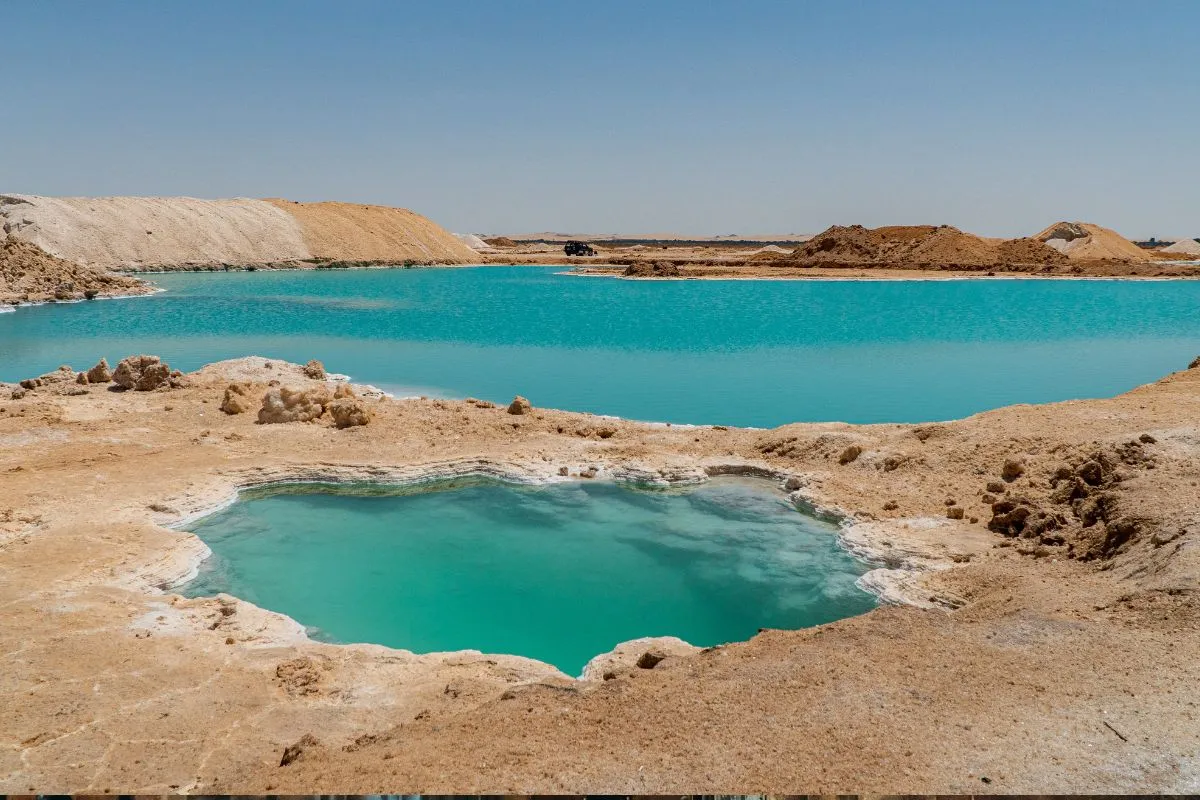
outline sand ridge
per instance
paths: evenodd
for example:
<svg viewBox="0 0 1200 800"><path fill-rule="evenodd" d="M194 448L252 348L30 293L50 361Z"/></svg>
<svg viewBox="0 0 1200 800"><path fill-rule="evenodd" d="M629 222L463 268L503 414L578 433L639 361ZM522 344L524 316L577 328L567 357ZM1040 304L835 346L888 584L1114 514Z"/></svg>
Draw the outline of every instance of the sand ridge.
<svg viewBox="0 0 1200 800"><path fill-rule="evenodd" d="M145 270L205 267L234 268L259 265L320 266L321 262L403 264L457 264L478 262L477 254L435 223L407 209L332 202L304 203L282 200L232 199L210 200L182 197L124 197L62 198L12 194L0 196L0 224L5 232L60 258L103 269Z"/></svg>
<svg viewBox="0 0 1200 800"><path fill-rule="evenodd" d="M297 365L245 359L207 367L168 391L122 392L62 380L0 402L0 677L0 790L171 792L360 792L402 786L442 791L720 792L733 788L933 792L1186 791L1200 781L1200 730L1194 686L1200 685L1200 500L1200 364L1117 398L1006 408L952 422L918 425L793 424L772 430L648 425L535 407L521 416L490 404L442 400L374 400L369 425L339 431L327 421L270 425L216 410L229 381L316 385ZM204 554L197 538L162 527L227 499L238 486L297 479L397 479L487 470L517 480L623 477L667 483L732 472L778 480L794 499L847 521L847 536L878 559L905 604L806 631L776 631L697 653L673 652L652 669L616 665L611 680L573 681L529 660L469 653L419 656L372 646L338 646L309 641L292 621L236 598L184 600L168 589Z"/></svg>

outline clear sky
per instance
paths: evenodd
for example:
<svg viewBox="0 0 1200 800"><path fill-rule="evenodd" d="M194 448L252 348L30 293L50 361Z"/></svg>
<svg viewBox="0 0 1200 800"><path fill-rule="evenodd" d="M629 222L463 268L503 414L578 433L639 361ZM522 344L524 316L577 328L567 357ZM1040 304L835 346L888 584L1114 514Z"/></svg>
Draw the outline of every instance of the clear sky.
<svg viewBox="0 0 1200 800"><path fill-rule="evenodd" d="M1097 221L1132 237L1200 235L1200 1L974 0L659 2L314 0L206 2L39 0L2 6L3 98L0 102L0 191L61 195L283 196L301 200L335 199L408 206L457 231L674 231L693 235L814 232L832 224L947 223L987 235L1023 235L1059 219Z"/></svg>

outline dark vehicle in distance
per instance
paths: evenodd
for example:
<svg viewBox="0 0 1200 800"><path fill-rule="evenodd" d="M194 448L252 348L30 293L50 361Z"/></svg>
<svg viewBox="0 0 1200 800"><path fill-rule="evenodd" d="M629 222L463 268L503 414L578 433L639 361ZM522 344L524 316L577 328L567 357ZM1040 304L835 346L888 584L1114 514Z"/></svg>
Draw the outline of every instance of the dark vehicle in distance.
<svg viewBox="0 0 1200 800"><path fill-rule="evenodd" d="M595 256L595 250L590 246L582 242L576 241L568 241L564 246L564 251L567 256Z"/></svg>

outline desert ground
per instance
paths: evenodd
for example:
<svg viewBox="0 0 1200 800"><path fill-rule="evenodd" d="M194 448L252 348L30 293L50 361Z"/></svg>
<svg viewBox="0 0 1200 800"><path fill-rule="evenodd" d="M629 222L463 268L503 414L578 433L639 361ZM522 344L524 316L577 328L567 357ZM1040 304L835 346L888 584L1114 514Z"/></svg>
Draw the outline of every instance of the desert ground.
<svg viewBox="0 0 1200 800"><path fill-rule="evenodd" d="M1113 399L1003 408L954 422L917 425L794 424L771 430L647 425L520 405L515 412L480 401L396 400L322 379L323 370L254 358L216 364L186 376L141 357L83 378L68 369L0 389L0 772L4 792L356 793L406 785L433 792L594 793L813 789L934 793L1193 792L1200 788L1200 605L1200 363ZM801 631L767 630L745 642L701 650L662 640L634 642L595 662L581 680L529 659L471 652L420 655L368 645L339 646L310 641L296 622L235 598L185 599L173 591L205 554L197 537L169 527L230 500L238 488L295 479L404 481L483 473L513 480L629 480L667 484L733 473L773 480L799 507L840 520L845 544L879 565L864 580L890 602L865 615Z"/></svg>

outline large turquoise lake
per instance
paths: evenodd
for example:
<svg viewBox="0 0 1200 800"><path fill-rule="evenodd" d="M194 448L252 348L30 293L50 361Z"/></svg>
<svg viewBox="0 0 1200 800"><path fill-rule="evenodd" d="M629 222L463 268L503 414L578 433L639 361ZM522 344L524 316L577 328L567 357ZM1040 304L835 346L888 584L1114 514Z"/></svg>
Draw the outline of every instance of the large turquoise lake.
<svg viewBox="0 0 1200 800"><path fill-rule="evenodd" d="M766 426L795 421L924 421L954 418L1007 404L1114 395L1183 367L1200 352L1200 281L1006 280L894 281L699 281L639 282L565 276L546 266L486 268L175 274L152 277L166 292L147 298L32 307L0 315L0 380L18 380L68 363L78 368L140 352L158 354L186 371L216 360L252 354L300 362L320 358L329 369L400 394L472 396L505 402L519 392L537 405L648 420Z"/></svg>
<svg viewBox="0 0 1200 800"><path fill-rule="evenodd" d="M875 606L875 599L854 584L867 567L838 547L835 527L800 514L766 482L724 479L686 490L643 490L606 483L570 482L534 487L466 479L407 488L283 486L246 493L238 503L192 527L214 552L185 593L204 597L223 591L288 615L310 628L310 635L330 641L377 643L424 653L470 649L535 657L576 676L590 658L628 640L646 636L678 636L700 647L749 638L761 627L802 628L862 613Z"/></svg>

